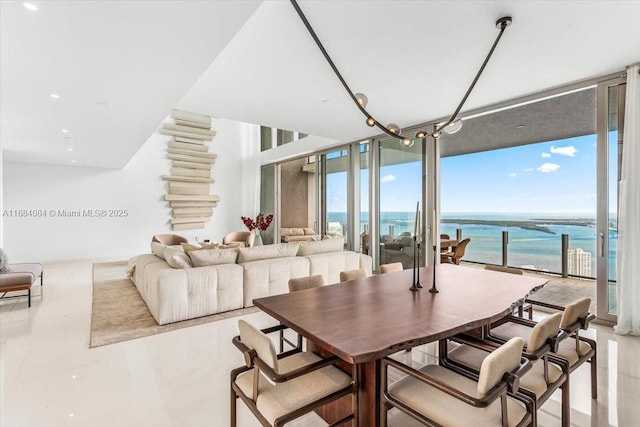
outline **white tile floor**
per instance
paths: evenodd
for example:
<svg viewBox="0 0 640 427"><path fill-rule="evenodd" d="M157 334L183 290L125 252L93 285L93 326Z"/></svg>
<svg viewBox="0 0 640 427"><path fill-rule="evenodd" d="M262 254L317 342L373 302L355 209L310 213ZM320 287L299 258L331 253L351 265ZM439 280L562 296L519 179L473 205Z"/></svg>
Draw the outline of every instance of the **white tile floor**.
<svg viewBox="0 0 640 427"><path fill-rule="evenodd" d="M44 300L34 296L31 309L27 308L25 299L7 301L0 304L0 423L1 427L90 426L157 427L229 426L228 372L243 363L241 355L230 342L237 333L235 318L93 349L88 349L91 308L91 261L45 265ZM576 426L640 426L640 339L613 335L611 328L596 325L590 333L598 342L599 400L591 401L589 391L589 366L584 366L573 374L571 386L572 424ZM543 405L539 418L541 426L559 426L559 394ZM239 426L253 427L259 425L247 410L239 403ZM416 349L410 354L416 363L426 363L434 347ZM255 313L245 317L259 327L276 323L265 314ZM312 425L311 421L303 420L296 425ZM33 293L39 295L40 289L36 286Z"/></svg>

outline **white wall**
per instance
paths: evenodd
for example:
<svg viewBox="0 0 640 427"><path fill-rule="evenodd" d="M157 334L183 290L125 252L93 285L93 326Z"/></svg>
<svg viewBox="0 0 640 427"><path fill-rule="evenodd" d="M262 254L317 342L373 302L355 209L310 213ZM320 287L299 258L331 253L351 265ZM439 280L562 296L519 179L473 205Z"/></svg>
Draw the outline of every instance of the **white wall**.
<svg viewBox="0 0 640 427"><path fill-rule="evenodd" d="M49 261L119 256L125 257L149 251L149 243L154 233L172 232L169 222L170 208L163 199L167 186L160 176L169 173L170 161L166 159L166 142L171 138L155 133L122 170L112 170L74 166L55 166L4 162L3 167L3 210L36 209L55 212L55 216L37 217L4 217L3 232L4 248L11 262L32 261ZM218 132L210 146L210 151L219 155L213 170L212 194L218 194L221 200L205 229L175 232L194 240L196 236L201 240L207 238L219 242L227 232L242 229L240 193L242 186L241 123L214 118L212 127ZM108 218L92 217L61 217L58 210L126 210L129 216Z"/></svg>

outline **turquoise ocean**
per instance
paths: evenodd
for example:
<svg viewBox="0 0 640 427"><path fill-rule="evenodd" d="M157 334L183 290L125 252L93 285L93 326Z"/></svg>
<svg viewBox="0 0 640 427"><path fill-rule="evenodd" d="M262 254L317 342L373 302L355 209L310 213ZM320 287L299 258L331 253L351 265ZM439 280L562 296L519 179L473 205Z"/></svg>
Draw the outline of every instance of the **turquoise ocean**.
<svg viewBox="0 0 640 427"><path fill-rule="evenodd" d="M462 238L470 238L471 242L467 248L465 260L496 264L502 264L502 231L508 231L509 236L508 253L508 266L523 267L557 273L561 273L561 234L569 235L569 248L578 248L591 253L591 278L596 276L596 238L595 217L583 214L542 214L538 213L524 214L495 214L443 213L441 217L444 222L440 226L440 233L448 234L455 239L457 229L462 229ZM381 212L380 235L388 234L398 236L404 232L412 233L414 229L415 212ZM449 223L445 221L457 219L472 220L515 221L537 220L538 224L546 227L556 234L551 234L540 231L497 225L482 225ZM609 262L610 280L615 280L616 253L617 241L616 220L615 213L610 219L609 242ZM346 212L329 212L328 221L340 222L344 227L346 223ZM551 220L578 221L589 225L555 225ZM363 212L361 216L361 233L368 225L368 212ZM545 218L550 223L545 223Z"/></svg>

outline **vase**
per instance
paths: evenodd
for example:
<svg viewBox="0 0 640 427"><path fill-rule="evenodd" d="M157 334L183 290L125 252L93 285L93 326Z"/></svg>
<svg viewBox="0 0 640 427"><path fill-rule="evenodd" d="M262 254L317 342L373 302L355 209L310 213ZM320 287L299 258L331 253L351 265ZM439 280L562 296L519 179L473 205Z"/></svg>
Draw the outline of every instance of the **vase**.
<svg viewBox="0 0 640 427"><path fill-rule="evenodd" d="M253 246L259 246L263 245L263 242L260 234L256 234L254 240Z"/></svg>

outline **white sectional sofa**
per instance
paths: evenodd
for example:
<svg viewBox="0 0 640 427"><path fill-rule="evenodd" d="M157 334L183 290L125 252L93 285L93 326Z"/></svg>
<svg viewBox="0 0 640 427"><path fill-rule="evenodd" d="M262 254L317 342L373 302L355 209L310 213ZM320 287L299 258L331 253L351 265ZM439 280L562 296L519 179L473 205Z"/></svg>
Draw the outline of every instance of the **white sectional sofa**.
<svg viewBox="0 0 640 427"><path fill-rule="evenodd" d="M370 256L349 251L342 251L343 239L329 239L321 241L285 243L236 249L206 249L186 253L179 249L154 246L154 254L140 255L133 260L134 268L131 278L156 321L160 325L251 306L254 299L288 292L288 279L322 274L326 284L339 283L339 272L363 267L370 275L372 271L372 260Z"/></svg>

